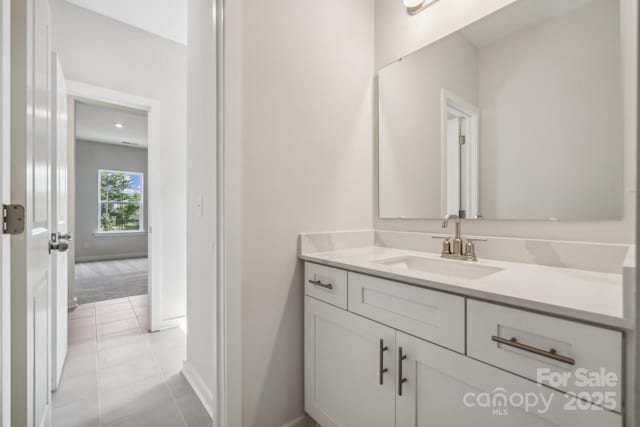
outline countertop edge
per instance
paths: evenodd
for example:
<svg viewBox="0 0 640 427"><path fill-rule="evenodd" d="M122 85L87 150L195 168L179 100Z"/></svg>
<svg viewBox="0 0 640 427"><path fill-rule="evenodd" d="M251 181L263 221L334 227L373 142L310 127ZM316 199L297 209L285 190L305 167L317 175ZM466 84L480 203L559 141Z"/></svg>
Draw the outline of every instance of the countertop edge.
<svg viewBox="0 0 640 427"><path fill-rule="evenodd" d="M314 256L310 254L301 254L298 259L318 264L342 269L354 272L383 278L407 284L436 290L494 303L505 305L531 311L595 325L627 331L635 329L631 321L624 318L615 317L597 313L534 301L492 292L481 291L463 286L431 281L389 272L374 269Z"/></svg>

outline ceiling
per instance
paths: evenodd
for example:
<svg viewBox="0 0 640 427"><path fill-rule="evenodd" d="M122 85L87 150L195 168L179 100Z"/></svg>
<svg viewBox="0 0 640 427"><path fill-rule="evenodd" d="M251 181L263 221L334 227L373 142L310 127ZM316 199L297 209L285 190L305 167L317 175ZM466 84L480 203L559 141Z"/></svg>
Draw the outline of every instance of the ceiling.
<svg viewBox="0 0 640 427"><path fill-rule="evenodd" d="M186 45L187 39L187 0L65 0L70 3L135 27L173 41Z"/></svg>
<svg viewBox="0 0 640 427"><path fill-rule="evenodd" d="M77 103L75 111L76 115L75 121L76 131L76 139L120 145L134 146L146 148L148 144L147 137L147 113L143 111L119 109L111 106ZM115 126L121 124L121 128Z"/></svg>

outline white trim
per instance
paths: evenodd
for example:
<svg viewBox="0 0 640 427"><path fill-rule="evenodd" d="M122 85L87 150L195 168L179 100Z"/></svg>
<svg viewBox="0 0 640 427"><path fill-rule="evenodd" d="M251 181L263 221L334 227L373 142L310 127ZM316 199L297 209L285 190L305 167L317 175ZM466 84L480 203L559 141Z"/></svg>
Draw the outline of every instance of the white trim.
<svg viewBox="0 0 640 427"><path fill-rule="evenodd" d="M67 80L67 86L68 94L73 97L75 101L94 103L105 103L134 109L147 111L148 129L148 164L147 173L149 182L161 182L162 171L158 168L160 157L156 142L160 135L161 114L160 103L156 100L72 80ZM161 228L152 226L161 223L162 210L160 204L162 187L159 185L150 186L147 196L148 209L147 213L149 271L149 295L150 327L152 331L159 330L162 321L160 317L161 299L161 292L163 280L161 273L159 257L161 250Z"/></svg>
<svg viewBox="0 0 640 427"><path fill-rule="evenodd" d="M240 190L242 181L241 140L242 128L241 124L242 90L241 80L242 70L242 2L215 0L214 26L216 33L216 108L217 134L216 138L217 152L217 264L216 321L215 341L216 351L215 381L217 388L215 395L216 401L214 427L242 426L242 386L241 267L241 203Z"/></svg>
<svg viewBox="0 0 640 427"><path fill-rule="evenodd" d="M0 4L0 138L0 197L3 203L10 203L11 151L11 120L10 109L11 105L10 82L10 73L11 65L10 52L11 48L10 39L11 30L10 7L10 0L2 0ZM11 360L11 334L10 322L11 318L10 275L10 236L1 235L0 240L0 392L0 427L9 427L11 423L11 390L10 386Z"/></svg>
<svg viewBox="0 0 640 427"><path fill-rule="evenodd" d="M475 218L479 213L479 157L478 153L479 149L479 123L480 109L476 106L442 87L441 92L441 128L440 132L441 138L441 217L448 215L447 208L447 130L448 108L451 106L459 110L467 116L468 122L468 133L466 142L468 149L468 160L469 170L467 174L467 197L466 201L467 211L467 218Z"/></svg>
<svg viewBox="0 0 640 427"><path fill-rule="evenodd" d="M191 386L210 417L213 418L213 396L211 390L206 386L206 382L200 377L196 370L192 368L190 364L185 360L183 364L182 374Z"/></svg>
<svg viewBox="0 0 640 427"><path fill-rule="evenodd" d="M178 327L185 323L186 316L175 317L177 318L164 319L160 320L157 324L157 326L154 332L157 332Z"/></svg>

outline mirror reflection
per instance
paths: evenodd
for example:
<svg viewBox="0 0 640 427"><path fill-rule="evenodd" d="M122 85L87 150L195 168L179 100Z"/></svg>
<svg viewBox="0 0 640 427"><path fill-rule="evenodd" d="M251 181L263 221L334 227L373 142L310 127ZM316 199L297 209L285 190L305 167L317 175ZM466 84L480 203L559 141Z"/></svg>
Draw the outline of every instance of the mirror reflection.
<svg viewBox="0 0 640 427"><path fill-rule="evenodd" d="M623 148L619 2L615 0L521 0L384 68L379 71L379 213L381 218L440 218L452 213L468 218L556 220L616 220L622 217L623 183Z"/></svg>

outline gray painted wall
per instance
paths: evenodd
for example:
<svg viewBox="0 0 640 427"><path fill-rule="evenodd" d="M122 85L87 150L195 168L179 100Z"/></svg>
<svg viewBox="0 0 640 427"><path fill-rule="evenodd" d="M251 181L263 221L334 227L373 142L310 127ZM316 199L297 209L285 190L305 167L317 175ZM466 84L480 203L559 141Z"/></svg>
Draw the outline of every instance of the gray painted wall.
<svg viewBox="0 0 640 427"><path fill-rule="evenodd" d="M148 207L147 196L148 192L147 167L147 149L142 149L87 141L77 140L75 156L76 174L76 201L75 250L76 262L137 257L143 257L147 255L147 238L146 227L148 223L147 209L144 209L144 216L145 232L139 234L96 236L98 228L98 169L105 169L144 173L144 205Z"/></svg>

